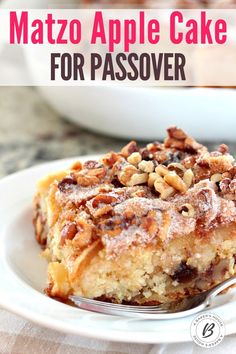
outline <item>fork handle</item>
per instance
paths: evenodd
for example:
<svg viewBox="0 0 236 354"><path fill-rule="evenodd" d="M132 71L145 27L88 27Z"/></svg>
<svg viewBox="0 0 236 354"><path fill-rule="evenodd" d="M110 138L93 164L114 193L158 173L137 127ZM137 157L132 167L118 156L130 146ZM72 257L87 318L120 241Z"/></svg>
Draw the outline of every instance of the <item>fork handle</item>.
<svg viewBox="0 0 236 354"><path fill-rule="evenodd" d="M236 284L236 275L224 281L210 290L208 294L208 300L211 300L222 291L231 286L235 284Z"/></svg>

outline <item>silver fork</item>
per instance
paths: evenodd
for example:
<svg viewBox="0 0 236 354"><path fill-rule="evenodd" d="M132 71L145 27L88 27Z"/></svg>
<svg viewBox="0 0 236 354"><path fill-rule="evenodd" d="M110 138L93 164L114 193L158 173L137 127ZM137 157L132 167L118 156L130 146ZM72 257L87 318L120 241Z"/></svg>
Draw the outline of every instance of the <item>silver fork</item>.
<svg viewBox="0 0 236 354"><path fill-rule="evenodd" d="M85 298L78 296L70 296L70 300L79 308L90 311L109 315L113 315L146 319L170 319L179 318L195 314L210 306L216 295L230 286L236 284L236 276L233 276L209 290L194 296L187 297L180 301L166 303L156 306L136 306L116 304Z"/></svg>

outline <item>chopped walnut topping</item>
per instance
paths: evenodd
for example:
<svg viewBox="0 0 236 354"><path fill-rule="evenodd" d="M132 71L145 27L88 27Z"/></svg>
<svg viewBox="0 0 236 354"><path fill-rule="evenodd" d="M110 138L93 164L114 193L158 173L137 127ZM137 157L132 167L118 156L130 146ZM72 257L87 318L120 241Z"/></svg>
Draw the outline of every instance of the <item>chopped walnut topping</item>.
<svg viewBox="0 0 236 354"><path fill-rule="evenodd" d="M94 241L96 238L94 234L94 226L84 220L85 219L79 218L81 219L77 220L77 233L73 239L72 241L75 246L79 248L82 248L90 244L93 238Z"/></svg>
<svg viewBox="0 0 236 354"><path fill-rule="evenodd" d="M154 187L157 192L160 193L160 198L164 200L174 195L175 191L175 189L163 181L159 182L161 181L156 180L154 183Z"/></svg>
<svg viewBox="0 0 236 354"><path fill-rule="evenodd" d="M236 168L233 157L228 152L228 147L224 144L220 145L217 151L210 152L182 130L175 127L168 128L168 136L163 145L155 141L146 145L146 147L139 149L135 141L130 142L118 153L110 152L100 159L100 162L94 161L88 161L83 164L76 162L72 167L72 172L59 183L58 187L61 192L72 191L77 188L84 188L92 187L101 183L109 183L117 189L124 187L131 187L146 184L152 196L153 191L157 192L156 197L160 196L162 200L179 193L185 193L196 184L204 180L209 180L218 186L213 188L220 196L229 199L234 200L234 194L236 189L234 177L236 181ZM101 212L111 209L115 206L109 197L108 202L104 201L103 206L104 210L98 206Z"/></svg>
<svg viewBox="0 0 236 354"><path fill-rule="evenodd" d="M173 148L191 153L196 153L200 150L203 149L203 146L195 141L192 137L187 136L187 134L182 130L175 127L172 127L167 130L168 132L169 137L164 141L164 144L166 148Z"/></svg>
<svg viewBox="0 0 236 354"><path fill-rule="evenodd" d="M83 165L83 168L86 169L97 169L102 167L101 163L100 163L97 161L91 160L86 161Z"/></svg>
<svg viewBox="0 0 236 354"><path fill-rule="evenodd" d="M219 183L218 184L219 191L222 196L226 199L231 200L235 200L236 198L236 179L232 179L227 177L223 177Z"/></svg>
<svg viewBox="0 0 236 354"><path fill-rule="evenodd" d="M155 216L155 211L149 211L147 215L143 219L142 217L141 227L147 232L151 235L155 235L156 234L158 230L158 225Z"/></svg>
<svg viewBox="0 0 236 354"><path fill-rule="evenodd" d="M179 176L183 177L184 173L185 173L186 169L181 163L170 163L168 166L168 170L171 171L175 171Z"/></svg>
<svg viewBox="0 0 236 354"><path fill-rule="evenodd" d="M206 153L197 160L197 165L208 168L211 172L211 174L219 173L223 173L230 170L233 166L234 158L230 155L223 155L217 151L217 155L216 153Z"/></svg>
<svg viewBox="0 0 236 354"><path fill-rule="evenodd" d="M125 157L126 158L132 154L133 153L138 151L138 149L137 145L135 141L130 141L132 142L129 142L126 146L122 148L121 153L121 155Z"/></svg>
<svg viewBox="0 0 236 354"><path fill-rule="evenodd" d="M201 210L201 219L205 221L205 225L210 224L211 222L216 216L218 212L218 202L217 197L213 189L210 188L206 186L206 187L200 189L198 193L196 195L196 199Z"/></svg>
<svg viewBox="0 0 236 354"><path fill-rule="evenodd" d="M235 176L232 176L231 171L230 173L231 169L230 171L222 173L222 179L227 178L233 179L232 178Z"/></svg>
<svg viewBox="0 0 236 354"><path fill-rule="evenodd" d="M196 162L197 158L197 156L190 155L192 156L188 156L184 158L181 162L187 170L188 169L193 168Z"/></svg>
<svg viewBox="0 0 236 354"><path fill-rule="evenodd" d="M58 183L58 187L60 191L60 192L64 193L70 190L72 186L77 184L77 181L73 178L70 176L64 178Z"/></svg>
<svg viewBox="0 0 236 354"><path fill-rule="evenodd" d="M176 190L182 193L186 192L187 191L187 187L183 180L174 172L169 172L168 174L164 176L164 181Z"/></svg>
<svg viewBox="0 0 236 354"><path fill-rule="evenodd" d="M77 232L77 227L75 222L71 222L67 224L66 224L62 230L61 235L60 245L64 245L65 244L65 240L72 240L75 236Z"/></svg>
<svg viewBox="0 0 236 354"><path fill-rule="evenodd" d="M154 165L152 161L146 161L144 160L140 162L138 166L139 169L144 172L148 173L152 173L154 170Z"/></svg>
<svg viewBox="0 0 236 354"><path fill-rule="evenodd" d="M104 194L100 194L95 197L94 198L92 204L93 208L97 208L100 204L112 204L117 202L117 198L114 197L109 195Z"/></svg>
<svg viewBox="0 0 236 354"><path fill-rule="evenodd" d="M232 178L236 177L236 165L234 165L229 171L223 174L223 177L225 174L229 174L230 175L228 176L226 176L224 177L229 177L230 176L231 179Z"/></svg>
<svg viewBox="0 0 236 354"><path fill-rule="evenodd" d="M95 176L88 176L81 174L77 176L77 181L78 185L82 186L83 187L87 187L95 185L99 183L100 181L98 180L100 179Z"/></svg>
<svg viewBox="0 0 236 354"><path fill-rule="evenodd" d="M140 153L139 152L135 152L131 154L127 159L128 162L133 165L136 166L141 162L142 158Z"/></svg>
<svg viewBox="0 0 236 354"><path fill-rule="evenodd" d="M168 129L167 128L168 135L169 133L169 137L177 140L184 140L188 137L186 133L181 129L179 129L174 126L173 126Z"/></svg>
<svg viewBox="0 0 236 354"><path fill-rule="evenodd" d="M133 186L143 184L147 182L148 180L148 174L146 173L142 173L140 174L136 174L132 175L131 179L130 180L127 185L128 186Z"/></svg>
<svg viewBox="0 0 236 354"><path fill-rule="evenodd" d="M105 205L101 207L96 210L93 215L95 218L99 218L105 215L106 215L110 214L109 215L113 213L113 206L111 205Z"/></svg>
<svg viewBox="0 0 236 354"><path fill-rule="evenodd" d="M186 170L183 176L183 180L187 187L190 188L193 183L194 179L194 174L192 170L191 169L187 169L189 170Z"/></svg>
<svg viewBox="0 0 236 354"><path fill-rule="evenodd" d="M167 159L163 162L161 163L166 166L167 166L172 163L179 163L183 161L181 161L184 157L184 153L179 151L173 152L171 151L167 153Z"/></svg>
<svg viewBox="0 0 236 354"><path fill-rule="evenodd" d="M186 217L194 217L195 213L194 207L189 203L184 204L181 208L181 214Z"/></svg>
<svg viewBox="0 0 236 354"><path fill-rule="evenodd" d="M98 167L100 168L88 169L90 170L86 171L86 175L89 176L94 176L98 178L99 179L101 179L105 177L106 171L104 167Z"/></svg>
<svg viewBox="0 0 236 354"><path fill-rule="evenodd" d="M155 159L154 158L154 156L152 152L151 152L147 149L141 149L140 153L141 152L142 159L147 161Z"/></svg>
<svg viewBox="0 0 236 354"><path fill-rule="evenodd" d="M154 173L150 173L148 177L148 185L149 187L153 187L154 185L154 183L155 181L162 182L164 181L162 177L157 173L153 172Z"/></svg>
<svg viewBox="0 0 236 354"><path fill-rule="evenodd" d="M121 183L126 186L127 186L132 176L132 175L140 173L139 172L139 170L134 166L130 164L126 164L128 165L124 165L123 169L122 167L120 172L119 170L118 173L118 178Z"/></svg>
<svg viewBox="0 0 236 354"><path fill-rule="evenodd" d="M227 154L229 151L229 149L227 145L226 144L222 144L218 147L218 151L222 154Z"/></svg>
<svg viewBox="0 0 236 354"><path fill-rule="evenodd" d="M155 172L159 174L159 175L163 177L168 173L168 169L167 167L162 165L158 165L155 169Z"/></svg>
<svg viewBox="0 0 236 354"><path fill-rule="evenodd" d="M147 149L152 152L155 152L161 149L162 149L162 144L156 141L156 142L151 143L147 144Z"/></svg>
<svg viewBox="0 0 236 354"><path fill-rule="evenodd" d="M210 179L212 182L216 183L221 181L222 179L222 174L220 173L215 173L217 174L213 174Z"/></svg>
<svg viewBox="0 0 236 354"><path fill-rule="evenodd" d="M114 152L111 152L105 155L101 158L101 162L106 166L110 167L114 167L113 166L121 157L119 155Z"/></svg>
<svg viewBox="0 0 236 354"><path fill-rule="evenodd" d="M189 137L188 136L185 140L185 145L184 150L191 153L194 153L203 148L203 146L195 141L193 138Z"/></svg>
<svg viewBox="0 0 236 354"><path fill-rule="evenodd" d="M234 192L235 194L236 188L236 179L233 179L230 184L230 188L231 192Z"/></svg>
<svg viewBox="0 0 236 354"><path fill-rule="evenodd" d="M229 186L231 182L231 179L229 178L223 178L220 183L219 186L220 186L220 190L224 193L226 193L230 191Z"/></svg>

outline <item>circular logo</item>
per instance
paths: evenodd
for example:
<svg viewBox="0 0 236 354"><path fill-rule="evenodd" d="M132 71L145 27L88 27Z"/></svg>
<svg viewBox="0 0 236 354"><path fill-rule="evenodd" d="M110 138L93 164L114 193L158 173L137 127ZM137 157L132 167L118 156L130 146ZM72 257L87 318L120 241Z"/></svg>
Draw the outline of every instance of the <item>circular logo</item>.
<svg viewBox="0 0 236 354"><path fill-rule="evenodd" d="M191 336L194 342L198 345L202 347L209 348L213 347L219 344L223 340L225 333L225 329L223 321L215 314L205 313L198 316L192 321L191 326Z"/></svg>

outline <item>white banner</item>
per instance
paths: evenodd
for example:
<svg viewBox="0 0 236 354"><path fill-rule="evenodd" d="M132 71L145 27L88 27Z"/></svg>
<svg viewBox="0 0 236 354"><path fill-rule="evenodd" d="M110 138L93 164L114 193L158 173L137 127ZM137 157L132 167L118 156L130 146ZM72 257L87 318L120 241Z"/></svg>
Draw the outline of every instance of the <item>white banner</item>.
<svg viewBox="0 0 236 354"><path fill-rule="evenodd" d="M129 9L121 10L99 9L61 10L57 9L37 10L5 10L0 10L0 85L73 86L104 85L149 86L236 86L236 10L187 10L165 9L141 10Z"/></svg>

